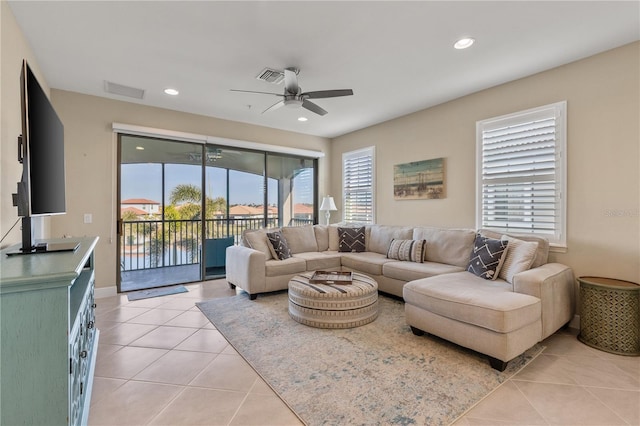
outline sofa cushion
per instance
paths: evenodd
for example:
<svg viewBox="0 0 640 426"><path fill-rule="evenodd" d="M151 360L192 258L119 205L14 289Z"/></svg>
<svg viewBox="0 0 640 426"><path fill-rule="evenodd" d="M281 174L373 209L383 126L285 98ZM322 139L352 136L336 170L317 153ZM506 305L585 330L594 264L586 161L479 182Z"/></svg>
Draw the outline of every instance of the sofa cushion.
<svg viewBox="0 0 640 426"><path fill-rule="evenodd" d="M383 264L382 270L385 277L391 278L403 281L411 281L432 276L457 272L464 271L464 268L446 264L431 262L418 263L402 261L394 261Z"/></svg>
<svg viewBox="0 0 640 426"><path fill-rule="evenodd" d="M468 264L467 271L472 273L477 276L489 280L495 280L498 276L506 255L507 249L509 244L508 240L494 239L482 236L481 234L477 234Z"/></svg>
<svg viewBox="0 0 640 426"><path fill-rule="evenodd" d="M296 257L292 257L282 260L277 260L273 259L265 262L265 273L267 277L278 277L284 275L288 275L295 274L306 271L306 262L304 259Z"/></svg>
<svg viewBox="0 0 640 426"><path fill-rule="evenodd" d="M506 234L506 235L525 241L538 243L536 255L531 267L532 268L536 268L545 264L548 263L549 245L549 241L545 238L531 235L519 234ZM502 237L503 233L496 232L491 230L481 229L477 232L489 237L498 239Z"/></svg>
<svg viewBox="0 0 640 426"><path fill-rule="evenodd" d="M424 251L426 243L426 240L398 239L392 239L386 256L390 259L404 261L408 261L420 263L424 262Z"/></svg>
<svg viewBox="0 0 640 426"><path fill-rule="evenodd" d="M525 241L505 235L503 235L501 239L508 241L508 247L503 265L499 273L499 277L510 283L513 283L513 276L530 268L536 256L538 248L538 243Z"/></svg>
<svg viewBox="0 0 640 426"><path fill-rule="evenodd" d="M274 228L272 229L255 229L245 230L243 233L242 238L246 245L248 247L261 252L265 254L267 261L274 258L271 251L271 248L266 235L267 232L274 232L280 229L278 228Z"/></svg>
<svg viewBox="0 0 640 426"><path fill-rule="evenodd" d="M343 252L363 252L366 250L365 241L365 227L352 228L344 227L338 227L339 238L339 242L338 251Z"/></svg>
<svg viewBox="0 0 640 426"><path fill-rule="evenodd" d="M392 239L411 239L413 231L412 227L389 226L385 225L372 225L370 228L370 235L367 244L367 251L369 251L386 255L389 249Z"/></svg>
<svg viewBox="0 0 640 426"><path fill-rule="evenodd" d="M456 273L441 275L408 282L403 289L403 295L405 303L417 306L441 316L492 330L501 333L507 333L519 329L540 319L541 313L541 300L532 296L511 291L511 285L500 279L493 281L485 280L466 271Z"/></svg>
<svg viewBox="0 0 640 426"><path fill-rule="evenodd" d="M325 225L314 225L313 227L317 244L317 251L323 252L324 251L329 250L329 227Z"/></svg>
<svg viewBox="0 0 640 426"><path fill-rule="evenodd" d="M306 263L306 271L327 270L338 269L341 265L341 254L337 252L330 254L327 252L308 252L304 253L297 253L293 257L305 259Z"/></svg>
<svg viewBox="0 0 640 426"><path fill-rule="evenodd" d="M382 266L388 262L393 262L393 260L387 258L386 255L372 252L364 252L360 253L348 253L342 254L341 262L344 267L370 275L382 275Z"/></svg>
<svg viewBox="0 0 640 426"><path fill-rule="evenodd" d="M469 256L475 239L476 231L468 229L445 229L429 227L419 227L414 229L413 234L413 239L425 239L427 243L425 252L425 260L433 262L443 263L458 266L464 268L468 267Z"/></svg>
<svg viewBox="0 0 640 426"><path fill-rule="evenodd" d="M282 260L287 259L291 257L291 251L285 238L282 231L277 231L275 232L267 232L266 234L272 255L274 259Z"/></svg>
<svg viewBox="0 0 640 426"><path fill-rule="evenodd" d="M282 230L292 254L305 252L318 251L318 248L316 240L315 232L312 225L306 225L308 226L290 227L283 227Z"/></svg>
<svg viewBox="0 0 640 426"><path fill-rule="evenodd" d="M329 225L328 228L329 243L329 247L328 250L331 251L338 251L339 247L339 240L338 225Z"/></svg>

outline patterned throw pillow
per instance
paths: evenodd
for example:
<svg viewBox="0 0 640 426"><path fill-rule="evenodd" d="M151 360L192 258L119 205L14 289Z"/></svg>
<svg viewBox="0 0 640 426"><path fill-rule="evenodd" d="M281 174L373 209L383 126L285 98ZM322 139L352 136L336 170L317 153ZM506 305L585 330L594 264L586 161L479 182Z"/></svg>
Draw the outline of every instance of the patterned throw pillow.
<svg viewBox="0 0 640 426"><path fill-rule="evenodd" d="M291 252L289 248L286 240L284 236L280 230L276 232L271 232L266 234L272 250L272 254L275 259L283 260L291 257Z"/></svg>
<svg viewBox="0 0 640 426"><path fill-rule="evenodd" d="M339 252L365 252L365 226L357 228L344 228L338 227L339 244L338 249Z"/></svg>
<svg viewBox="0 0 640 426"><path fill-rule="evenodd" d="M424 259L424 253L426 245L426 240L414 240L392 239L387 254L387 258L404 261L410 261L419 263L423 263Z"/></svg>
<svg viewBox="0 0 640 426"><path fill-rule="evenodd" d="M467 271L488 280L494 280L498 277L507 249L508 241L488 238L477 233L475 240L473 249L471 253Z"/></svg>

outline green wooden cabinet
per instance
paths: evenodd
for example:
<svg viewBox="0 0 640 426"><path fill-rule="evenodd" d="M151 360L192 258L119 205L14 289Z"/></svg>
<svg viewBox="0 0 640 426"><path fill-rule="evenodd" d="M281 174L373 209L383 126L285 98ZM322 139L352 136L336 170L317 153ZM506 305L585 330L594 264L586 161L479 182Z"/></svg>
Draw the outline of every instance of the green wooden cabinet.
<svg viewBox="0 0 640 426"><path fill-rule="evenodd" d="M16 249L12 247L0 251L0 425L78 425L87 423L99 333L95 326L94 275L94 251L98 237L77 238L80 245L75 252L65 252L9 256L5 253Z"/></svg>

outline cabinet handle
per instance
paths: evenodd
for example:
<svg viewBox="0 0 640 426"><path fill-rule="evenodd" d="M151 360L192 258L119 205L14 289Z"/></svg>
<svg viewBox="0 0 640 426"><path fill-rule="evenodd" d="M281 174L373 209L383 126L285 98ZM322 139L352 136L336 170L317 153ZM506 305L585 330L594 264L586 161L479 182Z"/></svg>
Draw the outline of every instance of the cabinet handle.
<svg viewBox="0 0 640 426"><path fill-rule="evenodd" d="M80 352L80 358L86 358L88 354L89 353L85 350L84 350Z"/></svg>
<svg viewBox="0 0 640 426"><path fill-rule="evenodd" d="M90 321L87 325L87 328L90 329L94 328L94 321Z"/></svg>

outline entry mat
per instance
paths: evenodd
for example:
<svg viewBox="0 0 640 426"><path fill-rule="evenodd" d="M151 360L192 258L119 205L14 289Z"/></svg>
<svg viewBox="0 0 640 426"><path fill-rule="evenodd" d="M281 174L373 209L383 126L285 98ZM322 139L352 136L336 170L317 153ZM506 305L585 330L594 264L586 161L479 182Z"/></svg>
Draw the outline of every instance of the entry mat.
<svg viewBox="0 0 640 426"><path fill-rule="evenodd" d="M129 301L133 301L143 299L163 296L188 292L188 290L183 286L173 286L171 287L166 287L151 289L142 290L129 293L127 295Z"/></svg>

